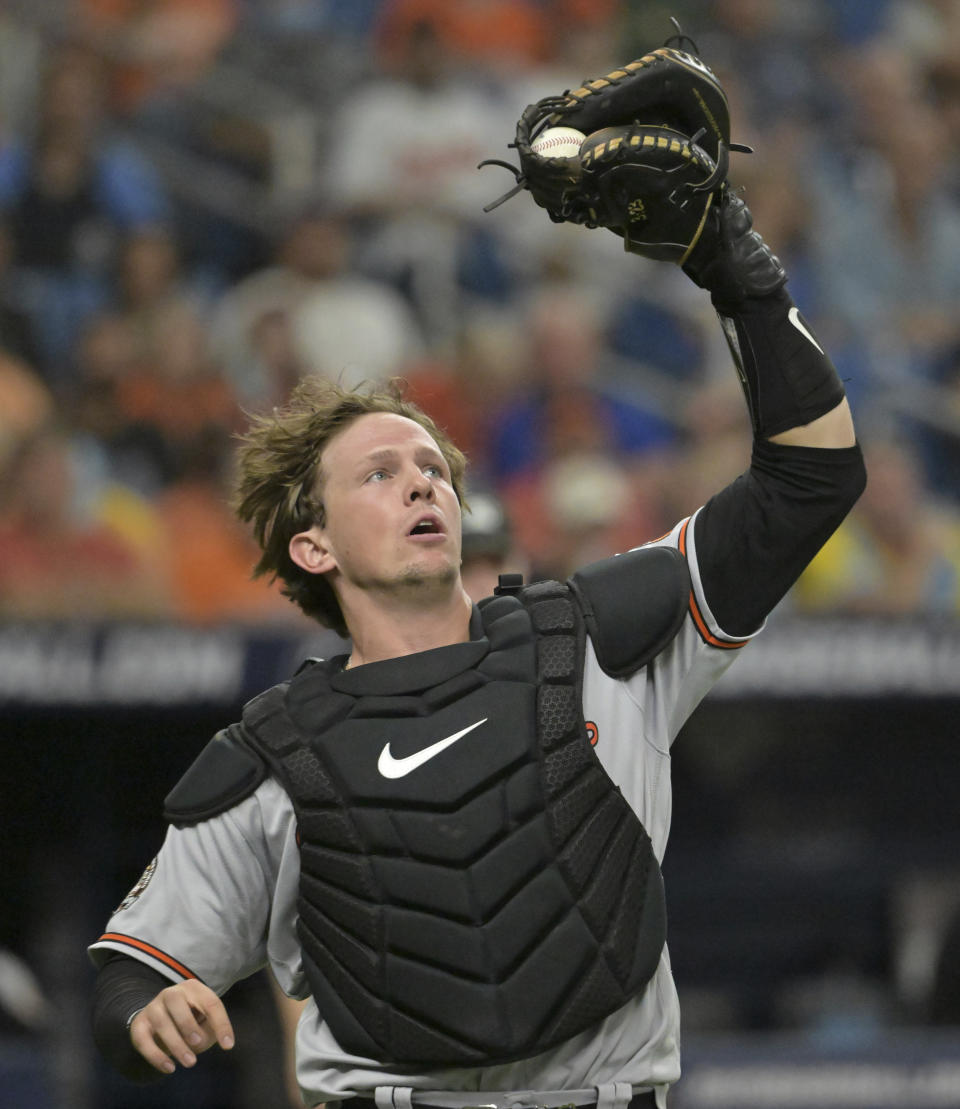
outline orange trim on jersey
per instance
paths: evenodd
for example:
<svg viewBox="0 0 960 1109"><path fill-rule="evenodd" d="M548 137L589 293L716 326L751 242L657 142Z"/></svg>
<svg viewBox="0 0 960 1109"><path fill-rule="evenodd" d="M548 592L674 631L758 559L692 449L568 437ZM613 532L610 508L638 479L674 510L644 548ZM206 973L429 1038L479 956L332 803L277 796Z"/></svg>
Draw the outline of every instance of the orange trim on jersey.
<svg viewBox="0 0 960 1109"><path fill-rule="evenodd" d="M155 958L185 978L196 979L198 976L176 960L162 951L142 941L126 935L117 933L106 933L100 937L99 942L111 941L120 943L137 949Z"/></svg>
<svg viewBox="0 0 960 1109"><path fill-rule="evenodd" d="M720 639L711 632L699 607L694 591L691 589L689 597L689 610L699 633L701 637L707 644L721 649L730 650L739 649L746 645L747 641L733 642ZM681 527L678 539L678 546L682 555L687 559L686 540L686 534L691 518L687 518Z"/></svg>
<svg viewBox="0 0 960 1109"><path fill-rule="evenodd" d="M686 533L691 519L688 517L681 526L678 538L678 546L681 553L685 558L687 557L686 544Z"/></svg>

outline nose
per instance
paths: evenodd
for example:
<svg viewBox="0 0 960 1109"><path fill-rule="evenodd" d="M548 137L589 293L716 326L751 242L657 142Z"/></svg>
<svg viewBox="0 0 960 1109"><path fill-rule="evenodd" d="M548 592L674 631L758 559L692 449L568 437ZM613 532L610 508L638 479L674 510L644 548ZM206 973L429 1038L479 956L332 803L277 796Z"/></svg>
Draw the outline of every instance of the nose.
<svg viewBox="0 0 960 1109"><path fill-rule="evenodd" d="M408 502L413 503L420 498L431 502L435 496L435 490L430 479L419 467L415 467L408 488Z"/></svg>

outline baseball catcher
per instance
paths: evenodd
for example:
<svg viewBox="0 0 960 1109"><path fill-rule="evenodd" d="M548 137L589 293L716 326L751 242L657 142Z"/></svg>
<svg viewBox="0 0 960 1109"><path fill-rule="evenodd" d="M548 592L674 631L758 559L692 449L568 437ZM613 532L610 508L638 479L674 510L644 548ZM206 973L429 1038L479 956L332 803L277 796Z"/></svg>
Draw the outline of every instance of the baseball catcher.
<svg viewBox="0 0 960 1109"><path fill-rule="evenodd" d="M303 612L350 641L346 652L307 661L293 676L253 698L199 753L165 800L168 833L158 856L89 948L98 971L92 1021L97 1044L118 1072L136 1080L194 1066L207 1048L235 1046L224 996L235 981L268 964L284 993L304 1002L296 1036L297 1078L305 1106L350 1101L350 1109L660 1109L680 1072L680 1006L670 967L661 870L671 816L669 752L684 723L846 515L863 487L862 461L841 382L784 288L785 272L755 232L746 208L725 182L731 129L726 99L716 77L693 54L669 46L582 87L528 108L517 127L517 189L528 189L552 219L611 229L633 253L680 265L713 299L739 367L755 428L750 468L662 536L575 570L568 581L524 584L519 574L501 574L494 595L473 603L462 576L465 457L440 428L398 391L349 392L315 375L298 384L287 407L254 419L238 458L237 515L252 526L263 554L255 572L276 577ZM573 159L544 158L536 149L542 128L561 126L584 134Z"/></svg>

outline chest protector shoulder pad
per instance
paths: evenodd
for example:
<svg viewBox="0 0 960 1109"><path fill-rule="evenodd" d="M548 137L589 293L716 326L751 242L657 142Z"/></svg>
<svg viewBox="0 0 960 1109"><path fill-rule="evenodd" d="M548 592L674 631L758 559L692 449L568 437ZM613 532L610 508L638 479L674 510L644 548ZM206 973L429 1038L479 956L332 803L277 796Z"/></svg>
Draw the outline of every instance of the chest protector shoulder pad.
<svg viewBox="0 0 960 1109"><path fill-rule="evenodd" d="M677 633L686 616L691 585L686 559L677 549L663 545L637 549L590 564L575 572L569 583L584 616L600 667L612 677L627 677L642 668L664 649Z"/></svg>
<svg viewBox="0 0 960 1109"><path fill-rule="evenodd" d="M480 603L468 642L345 671L320 662L250 703L243 716L244 733L289 792L297 812L301 859L298 931L311 990L339 1045L354 1054L404 1066L481 1065L533 1055L592 1027L643 989L657 966L666 934L662 878L645 829L602 767L588 741L580 703L585 626L569 587L551 581Z"/></svg>

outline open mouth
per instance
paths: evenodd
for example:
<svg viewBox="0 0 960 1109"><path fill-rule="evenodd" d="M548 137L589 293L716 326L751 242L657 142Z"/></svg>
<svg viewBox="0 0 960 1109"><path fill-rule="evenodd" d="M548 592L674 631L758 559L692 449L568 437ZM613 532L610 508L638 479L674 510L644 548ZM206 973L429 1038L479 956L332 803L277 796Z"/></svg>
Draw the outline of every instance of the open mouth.
<svg viewBox="0 0 960 1109"><path fill-rule="evenodd" d="M411 536L432 535L443 535L443 530L435 519L430 517L426 517L417 522L408 534Z"/></svg>

